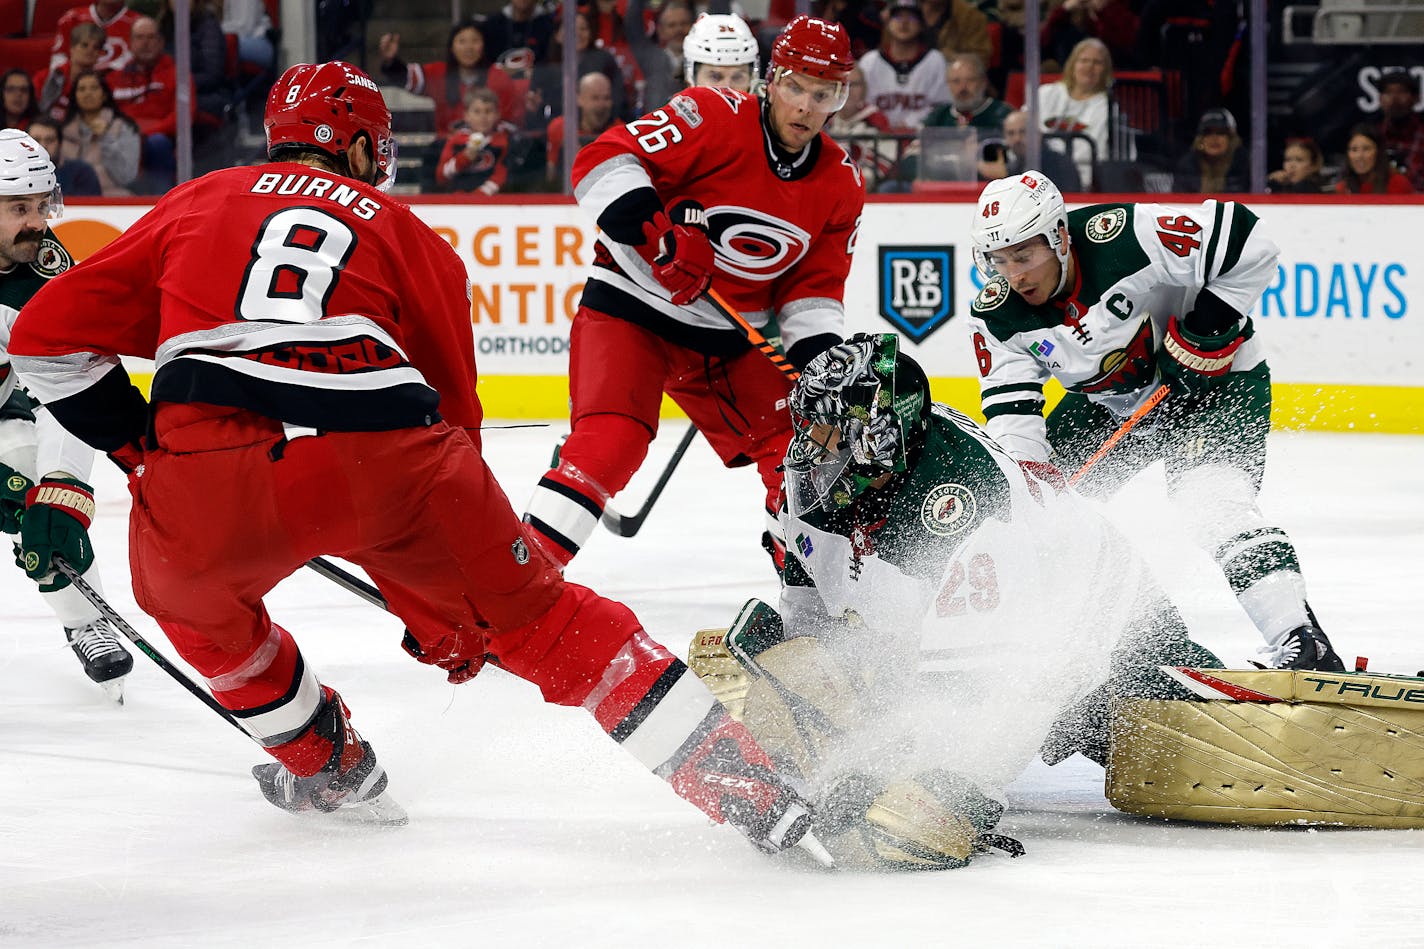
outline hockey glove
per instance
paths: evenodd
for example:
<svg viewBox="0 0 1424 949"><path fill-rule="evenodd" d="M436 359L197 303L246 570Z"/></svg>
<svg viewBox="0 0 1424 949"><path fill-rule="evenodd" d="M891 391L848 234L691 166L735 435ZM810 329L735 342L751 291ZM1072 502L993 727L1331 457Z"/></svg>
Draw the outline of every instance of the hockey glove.
<svg viewBox="0 0 1424 949"><path fill-rule="evenodd" d="M1164 379L1175 396L1200 396L1229 371L1234 354L1244 341L1244 337L1238 333L1233 337L1234 328L1216 336L1198 334L1187 329L1177 317L1172 317L1169 322L1159 365Z"/></svg>
<svg viewBox="0 0 1424 949"><path fill-rule="evenodd" d="M41 592L50 592L70 586L69 579L55 570L53 559L61 557L81 574L93 563L94 556L88 530L96 510L91 487L76 479L65 477L47 477L31 488L27 495L17 550L17 562L30 578L38 581Z"/></svg>
<svg viewBox="0 0 1424 949"><path fill-rule="evenodd" d="M0 462L0 532L8 534L18 534L25 506L25 498L33 484L28 478L6 465Z"/></svg>
<svg viewBox="0 0 1424 949"><path fill-rule="evenodd" d="M644 241L655 251L651 261L654 277L670 292L672 303L681 306L689 305L705 293L710 286L715 264L715 252L707 235L705 211L701 205L691 201L683 201L673 207L670 212L658 212L652 220L643 225Z"/></svg>
<svg viewBox="0 0 1424 949"><path fill-rule="evenodd" d="M1032 487L1035 479L1052 487L1056 493L1061 493L1067 489L1066 479L1062 473L1053 463L1044 461L1020 460L1019 464Z"/></svg>
<svg viewBox="0 0 1424 949"><path fill-rule="evenodd" d="M449 683L457 685L469 681L477 676L486 662L487 655L484 651L484 637L480 634L476 653L470 646L473 636L459 633L444 637L432 646L423 646L407 628L403 636L402 645L406 652L422 663L435 665L446 671Z"/></svg>

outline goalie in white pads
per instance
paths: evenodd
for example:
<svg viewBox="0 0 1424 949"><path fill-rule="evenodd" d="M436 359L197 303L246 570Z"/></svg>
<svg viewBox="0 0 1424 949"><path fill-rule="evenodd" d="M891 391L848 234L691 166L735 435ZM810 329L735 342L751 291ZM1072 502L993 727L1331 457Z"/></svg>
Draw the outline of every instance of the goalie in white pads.
<svg viewBox="0 0 1424 949"><path fill-rule="evenodd" d="M1038 170L988 183L980 197L971 228L976 264L987 281L972 305L970 322L988 431L1018 462L1059 479L1057 467L1073 471L1164 382L1172 392L1079 486L1087 492L1109 493L1147 465L1165 460L1169 495L1200 546L1213 556L1243 608L1267 642L1267 665L1338 672L1344 667L1310 610L1296 552L1286 532L1266 521L1255 501L1264 471L1271 398L1269 369L1249 315L1277 270L1277 248L1263 235L1255 213L1235 202L1206 201L1195 210L1144 204L1095 205L1067 212L1057 186ZM1043 384L1054 377L1069 391L1044 421Z"/></svg>
<svg viewBox="0 0 1424 949"><path fill-rule="evenodd" d="M690 663L743 719L781 766L799 770L819 794L819 835L841 864L924 869L960 866L987 845L1015 846L991 834L1002 810L1001 791L1040 750L1052 762L1079 750L1106 761L1108 692L1158 699L1186 694L1155 669L1158 663L1219 667L1215 657L1188 640L1182 621L1125 540L1078 498L1026 472L970 419L930 399L925 375L889 335L855 337L812 360L791 394L793 438L787 457L783 517L789 549L779 614L754 600L725 636L694 639Z"/></svg>

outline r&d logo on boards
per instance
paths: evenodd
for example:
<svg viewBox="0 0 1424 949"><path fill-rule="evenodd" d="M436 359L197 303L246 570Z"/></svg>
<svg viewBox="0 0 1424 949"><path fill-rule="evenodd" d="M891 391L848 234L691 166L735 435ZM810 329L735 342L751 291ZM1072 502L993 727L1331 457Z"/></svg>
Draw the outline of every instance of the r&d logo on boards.
<svg viewBox="0 0 1424 949"><path fill-rule="evenodd" d="M954 296L954 246L914 245L881 245L877 247L880 279L879 298L880 315L916 343L921 342L951 319Z"/></svg>

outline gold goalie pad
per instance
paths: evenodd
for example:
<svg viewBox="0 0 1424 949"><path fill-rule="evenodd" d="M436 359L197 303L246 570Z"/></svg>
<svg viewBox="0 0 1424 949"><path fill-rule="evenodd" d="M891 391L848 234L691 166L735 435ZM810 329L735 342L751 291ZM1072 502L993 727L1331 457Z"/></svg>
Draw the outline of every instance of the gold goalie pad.
<svg viewBox="0 0 1424 949"><path fill-rule="evenodd" d="M742 720L744 702L751 677L725 646L725 637L728 629L703 629L694 634L689 649L688 665L736 720Z"/></svg>
<svg viewBox="0 0 1424 949"><path fill-rule="evenodd" d="M1114 704L1105 792L1111 805L1123 811L1147 816L1252 825L1314 823L1391 828L1424 827L1424 678L1310 671L1190 669L1164 666L1163 670L1198 696L1191 700L1118 699Z"/></svg>

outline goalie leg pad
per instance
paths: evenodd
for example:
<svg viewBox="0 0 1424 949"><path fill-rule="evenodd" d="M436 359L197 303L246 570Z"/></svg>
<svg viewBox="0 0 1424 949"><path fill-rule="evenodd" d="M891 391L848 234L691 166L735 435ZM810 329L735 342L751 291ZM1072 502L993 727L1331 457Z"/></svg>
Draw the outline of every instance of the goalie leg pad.
<svg viewBox="0 0 1424 949"><path fill-rule="evenodd" d="M807 777L812 776L859 713L856 686L835 658L814 637L798 637L760 652L755 663L756 674L747 687L742 720L781 767Z"/></svg>
<svg viewBox="0 0 1424 949"><path fill-rule="evenodd" d="M1253 825L1320 823L1376 827L1424 827L1424 710L1385 702L1382 698L1413 695L1424 701L1424 682L1409 678L1280 671L1242 673L1210 671L1210 675L1262 694L1258 701L1186 701L1127 699L1115 707L1106 788L1107 799L1119 810L1148 816Z"/></svg>

